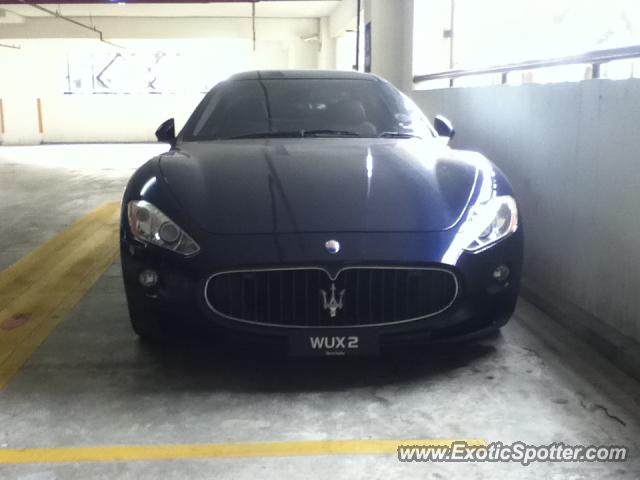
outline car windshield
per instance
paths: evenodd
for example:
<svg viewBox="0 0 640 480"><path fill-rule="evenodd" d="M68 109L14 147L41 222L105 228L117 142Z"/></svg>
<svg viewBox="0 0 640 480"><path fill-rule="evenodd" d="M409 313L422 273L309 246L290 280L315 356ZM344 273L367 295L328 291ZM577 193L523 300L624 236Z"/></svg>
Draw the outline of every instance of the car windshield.
<svg viewBox="0 0 640 480"><path fill-rule="evenodd" d="M224 82L215 87L204 99L186 124L181 138L186 141L222 140L240 138L296 137L359 137L430 138L435 136L429 122L410 99L387 83L373 79L243 79Z"/></svg>

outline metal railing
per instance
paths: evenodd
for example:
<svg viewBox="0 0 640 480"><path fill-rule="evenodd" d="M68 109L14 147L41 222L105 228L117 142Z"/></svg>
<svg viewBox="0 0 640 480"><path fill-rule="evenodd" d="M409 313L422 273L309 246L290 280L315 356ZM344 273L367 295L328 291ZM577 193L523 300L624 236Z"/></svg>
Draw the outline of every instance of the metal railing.
<svg viewBox="0 0 640 480"><path fill-rule="evenodd" d="M558 66L584 64L592 65L591 78L600 78L600 65L613 61L640 58L640 45L592 51L581 54L547 59L533 60L516 63L506 64L481 68L463 69L457 69L414 76L412 80L416 83L441 79L448 79L452 82L455 78L489 74L502 74L502 84L507 83L507 76L510 72L531 70Z"/></svg>

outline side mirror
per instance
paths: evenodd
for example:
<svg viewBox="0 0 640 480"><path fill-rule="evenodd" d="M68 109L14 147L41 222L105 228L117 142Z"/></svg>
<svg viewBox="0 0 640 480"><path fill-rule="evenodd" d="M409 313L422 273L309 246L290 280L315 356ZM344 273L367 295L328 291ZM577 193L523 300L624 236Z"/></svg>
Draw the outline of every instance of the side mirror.
<svg viewBox="0 0 640 480"><path fill-rule="evenodd" d="M164 143L169 143L173 149L176 144L175 123L173 118L171 118L162 123L159 127L155 133L158 141Z"/></svg>
<svg viewBox="0 0 640 480"><path fill-rule="evenodd" d="M439 136L449 138L451 141L455 135L455 131L453 127L451 122L445 117L441 115L437 115L434 120L434 125L435 129Z"/></svg>

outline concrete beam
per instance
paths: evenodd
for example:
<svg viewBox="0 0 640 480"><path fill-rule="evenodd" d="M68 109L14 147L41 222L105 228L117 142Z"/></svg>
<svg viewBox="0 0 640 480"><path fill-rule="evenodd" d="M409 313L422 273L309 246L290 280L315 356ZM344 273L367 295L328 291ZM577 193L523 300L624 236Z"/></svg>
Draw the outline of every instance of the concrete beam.
<svg viewBox="0 0 640 480"><path fill-rule="evenodd" d="M329 18L329 32L332 37L336 37L341 35L347 30L356 29L357 5L357 0L342 0L334 10Z"/></svg>
<svg viewBox="0 0 640 480"><path fill-rule="evenodd" d="M0 9L0 24L22 24L25 22L25 18L22 16L4 9Z"/></svg>
<svg viewBox="0 0 640 480"><path fill-rule="evenodd" d="M201 38L223 37L230 38L252 38L251 18L203 18L187 17L181 18L103 17L95 18L77 17L70 18L86 24L91 24L104 33L104 37L110 39ZM69 38L94 38L95 33L57 18L41 17L34 17L21 24L7 24L0 31L0 38L7 39ZM256 19L258 40L276 41L318 33L318 19L295 19L260 18Z"/></svg>

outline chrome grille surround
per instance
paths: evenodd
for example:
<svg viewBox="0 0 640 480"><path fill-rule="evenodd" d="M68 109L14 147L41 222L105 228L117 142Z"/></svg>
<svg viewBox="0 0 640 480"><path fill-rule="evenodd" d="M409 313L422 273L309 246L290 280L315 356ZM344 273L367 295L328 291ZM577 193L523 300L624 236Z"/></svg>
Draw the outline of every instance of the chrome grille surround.
<svg viewBox="0 0 640 480"><path fill-rule="evenodd" d="M270 327L311 329L324 328L353 328L376 327L403 324L426 319L440 314L449 309L455 302L460 291L458 279L454 272L444 268L434 267L390 266L351 266L342 268L333 275L327 270L321 267L310 266L308 267L295 267L252 269L243 269L220 271L210 276L205 283L204 296L207 305L215 314L232 321L253 325ZM284 323L253 320L222 312L213 305L209 297L209 290L212 282L225 275L242 274L252 275L253 274L283 272L314 272L325 275L330 283L337 282L343 272L364 270L373 271L437 272L447 275L452 281L453 290L450 300L443 306L434 311L421 315L385 322L337 324L302 325L294 323ZM350 301L348 296L346 302Z"/></svg>

